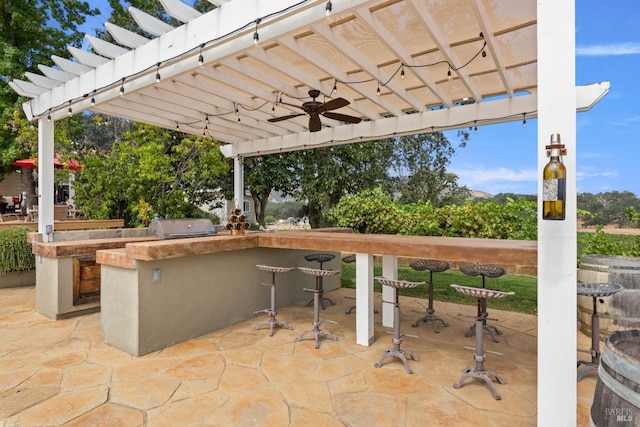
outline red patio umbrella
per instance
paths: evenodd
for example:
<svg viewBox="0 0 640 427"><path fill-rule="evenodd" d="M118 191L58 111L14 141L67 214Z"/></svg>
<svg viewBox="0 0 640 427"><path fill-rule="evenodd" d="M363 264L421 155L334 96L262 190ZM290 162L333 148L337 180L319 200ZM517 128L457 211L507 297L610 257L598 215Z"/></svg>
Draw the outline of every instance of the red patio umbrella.
<svg viewBox="0 0 640 427"><path fill-rule="evenodd" d="M54 168L59 169L63 169L67 168L73 171L77 171L81 169L82 165L81 165L75 160L71 159L61 162L61 156L56 154L54 158ZM23 159L12 162L12 166L34 169L38 169L38 158L29 158L27 159Z"/></svg>

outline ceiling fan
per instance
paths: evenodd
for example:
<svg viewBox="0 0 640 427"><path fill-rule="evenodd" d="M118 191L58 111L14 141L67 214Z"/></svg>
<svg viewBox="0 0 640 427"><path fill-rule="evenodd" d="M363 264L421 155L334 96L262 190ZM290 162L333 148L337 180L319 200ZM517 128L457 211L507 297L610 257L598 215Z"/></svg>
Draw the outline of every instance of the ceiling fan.
<svg viewBox="0 0 640 427"><path fill-rule="evenodd" d="M312 89L308 92L313 101L304 102L301 106L287 103L281 101L282 104L301 109L305 112L268 119L269 122L277 122L305 115L309 115L309 132L315 132L320 131L322 126L320 119L320 115L331 119L354 124L359 123L362 119L357 117L331 112L336 109L341 108L350 104L345 98L337 98L324 103L315 100L320 94L319 90Z"/></svg>

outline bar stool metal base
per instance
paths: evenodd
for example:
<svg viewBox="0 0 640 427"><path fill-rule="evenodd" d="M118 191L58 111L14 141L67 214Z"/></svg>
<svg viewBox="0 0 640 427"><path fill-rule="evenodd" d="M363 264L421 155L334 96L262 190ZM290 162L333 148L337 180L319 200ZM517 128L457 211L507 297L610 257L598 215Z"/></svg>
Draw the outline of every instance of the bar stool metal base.
<svg viewBox="0 0 640 427"><path fill-rule="evenodd" d="M426 315L420 318L413 323L411 327L417 327L423 323L431 322L433 328L436 334L440 332L438 328L437 322L441 322L443 327L448 327L449 324L439 317L435 316L435 309L427 309Z"/></svg>
<svg viewBox="0 0 640 427"><path fill-rule="evenodd" d="M280 273L289 272L295 268L289 267L277 267L261 265L256 265L257 268L263 271L270 272L272 275L272 283L262 283L262 285L270 287L271 295L271 301L270 308L254 311L254 314L261 313L268 313L269 318L258 323L254 330L258 330L265 325L269 325L270 329L269 336L274 336L274 327L281 326L292 331L292 327L286 322L276 318L277 313L276 308L276 294L275 277L276 273Z"/></svg>
<svg viewBox="0 0 640 427"><path fill-rule="evenodd" d="M577 373L577 382L581 381L586 373L593 370L598 370L600 363L601 353L599 349L599 338L600 333L599 318L597 306L597 302L598 298L607 297L612 295L624 289L622 285L615 283L578 283L578 295L580 295L592 297L592 312L591 321L592 329L591 334L592 342L591 347L588 352L591 356L591 361L579 360L577 363L577 368L584 364L584 367ZM583 351L579 349L578 351Z"/></svg>
<svg viewBox="0 0 640 427"><path fill-rule="evenodd" d="M460 389L468 378L475 378L483 380L489 387L493 397L497 400L501 400L501 396L497 392L493 383L490 377L495 377L498 383L503 384L507 382L494 371L484 369L484 362L486 358L485 352L499 355L503 355L497 352L485 351L483 345L483 321L487 315L483 312L483 316L476 317L475 327L476 347L471 349L474 350L475 367L467 367L462 373L462 375L458 382L453 384L454 389ZM490 298L502 298L509 295L514 295L514 292L504 292L483 288L479 289L455 285L450 285L459 292L483 300Z"/></svg>
<svg viewBox="0 0 640 427"><path fill-rule="evenodd" d="M315 289L303 289L307 292L313 292L314 316L312 324L312 329L302 332L299 337L294 341L298 342L301 341L308 335L313 335L315 343L315 349L319 349L319 337L325 337L334 341L338 341L338 338L330 332L319 328L324 323L328 323L337 324L337 322L324 319L320 319L319 312L321 304L321 292L320 288L321 284L320 280L324 276L338 274L340 271L328 270L321 270L308 268L298 267L303 273L315 276Z"/></svg>
<svg viewBox="0 0 640 427"><path fill-rule="evenodd" d="M389 357L394 357L400 359L404 365L405 371L409 374L413 374L413 370L409 366L407 356L409 356L412 360L417 361L420 359L412 352L408 350L404 350L400 348L403 341L404 336L400 331L400 309L397 291L398 288L412 288L426 283L424 282L412 282L387 279L383 277L375 277L382 285L390 286L393 290L393 301L388 303L394 304L394 322L392 343L394 348L386 349L378 362L373 365L377 368L382 366L384 360Z"/></svg>
<svg viewBox="0 0 640 427"><path fill-rule="evenodd" d="M420 271L429 270L428 297L428 307L425 316L416 320L412 325L412 327L417 327L423 323L431 322L433 328L435 333L439 333L437 322L441 322L443 327L448 327L449 325L442 318L435 316L435 311L433 307L434 294L433 273L445 271L450 268L449 262L435 259L423 259L412 262L410 266L413 270Z"/></svg>

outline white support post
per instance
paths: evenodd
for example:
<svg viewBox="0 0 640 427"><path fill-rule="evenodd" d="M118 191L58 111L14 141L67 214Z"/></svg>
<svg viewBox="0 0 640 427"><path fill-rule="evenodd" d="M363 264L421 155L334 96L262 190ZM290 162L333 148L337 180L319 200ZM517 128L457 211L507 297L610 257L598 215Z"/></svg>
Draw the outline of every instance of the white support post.
<svg viewBox="0 0 640 427"><path fill-rule="evenodd" d="M234 204L242 210L244 211L244 173L243 169L244 165L242 156L236 156L234 159Z"/></svg>
<svg viewBox="0 0 640 427"><path fill-rule="evenodd" d="M38 224L38 231L43 237L43 242L48 242L53 240L54 223L54 132L55 122L42 118L38 122Z"/></svg>
<svg viewBox="0 0 640 427"><path fill-rule="evenodd" d="M397 280L398 274L398 267L397 256L385 255L382 258L382 276L391 280ZM382 325L386 327L393 327L394 323L394 304L382 303ZM382 301L390 302L394 301L394 289L388 286L382 285Z"/></svg>
<svg viewBox="0 0 640 427"><path fill-rule="evenodd" d="M576 245L576 102L575 79L575 0L537 0L538 60L538 304L538 411L537 422L539 426L575 426L577 421L576 411L577 399L576 358L577 339L576 326L576 282L577 278L576 267L577 250ZM563 159L566 170L566 219L561 221L542 220L542 171L548 160L545 148L554 132L560 134L567 151Z"/></svg>
<svg viewBox="0 0 640 427"><path fill-rule="evenodd" d="M374 319L373 315L374 307L373 303L374 297L373 277L374 273L374 258L372 254L366 254L356 253L356 343L360 345L369 346L374 342Z"/></svg>

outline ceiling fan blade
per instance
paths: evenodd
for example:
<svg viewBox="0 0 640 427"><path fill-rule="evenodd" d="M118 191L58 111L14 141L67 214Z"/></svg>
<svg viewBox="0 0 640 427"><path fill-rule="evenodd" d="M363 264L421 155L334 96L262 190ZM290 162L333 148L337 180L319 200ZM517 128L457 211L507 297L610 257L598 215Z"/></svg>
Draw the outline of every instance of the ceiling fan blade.
<svg viewBox="0 0 640 427"><path fill-rule="evenodd" d="M318 108L321 112L322 110L326 111L329 111L344 107L350 104L350 102L343 98L337 98L320 105Z"/></svg>
<svg viewBox="0 0 640 427"><path fill-rule="evenodd" d="M360 123L362 119L357 117L352 116L343 114L330 112L327 112L323 114L323 115L328 118L348 123L354 123L352 124Z"/></svg>
<svg viewBox="0 0 640 427"><path fill-rule="evenodd" d="M266 121L271 122L277 122L290 119L293 118L305 115L305 113L296 113L298 114L293 114L279 117L267 119L269 120Z"/></svg>
<svg viewBox="0 0 640 427"><path fill-rule="evenodd" d="M321 123L320 118L318 114L311 114L310 117L309 124L309 128L310 132L315 132L320 131L322 126Z"/></svg>

